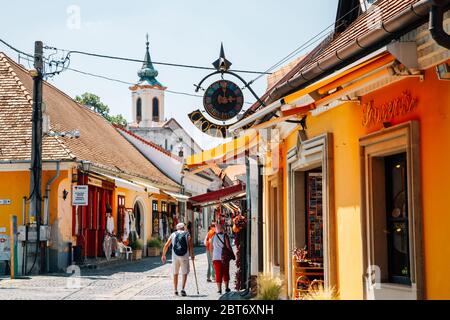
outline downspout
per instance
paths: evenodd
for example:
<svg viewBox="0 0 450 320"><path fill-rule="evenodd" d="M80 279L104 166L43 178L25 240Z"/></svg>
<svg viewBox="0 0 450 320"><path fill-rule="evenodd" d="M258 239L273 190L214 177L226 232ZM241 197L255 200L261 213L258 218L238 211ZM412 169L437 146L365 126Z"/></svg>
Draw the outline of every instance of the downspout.
<svg viewBox="0 0 450 320"><path fill-rule="evenodd" d="M60 175L60 163L58 160L56 163L56 174L50 179L48 181L46 185L45 191L44 202L44 226L48 226L49 225L50 217L49 207L50 191L51 191L50 187L53 183ZM45 249L45 266L46 272L49 272L49 268L50 262L49 257L48 246L46 246Z"/></svg>
<svg viewBox="0 0 450 320"><path fill-rule="evenodd" d="M262 273L264 269L263 266L263 240L264 242L263 235L263 167L258 158L258 224L257 228L258 236L258 273Z"/></svg>
<svg viewBox="0 0 450 320"><path fill-rule="evenodd" d="M443 17L445 12L445 8L447 1L437 0L432 0L432 6L430 10L429 25L429 30L432 37L436 43L443 47L450 49L450 35L446 33L443 27Z"/></svg>
<svg viewBox="0 0 450 320"><path fill-rule="evenodd" d="M56 163L56 174L47 182L45 190L44 211L44 225L48 225L49 223L49 203L50 191L51 191L50 187L53 183L60 175L60 163L58 160Z"/></svg>

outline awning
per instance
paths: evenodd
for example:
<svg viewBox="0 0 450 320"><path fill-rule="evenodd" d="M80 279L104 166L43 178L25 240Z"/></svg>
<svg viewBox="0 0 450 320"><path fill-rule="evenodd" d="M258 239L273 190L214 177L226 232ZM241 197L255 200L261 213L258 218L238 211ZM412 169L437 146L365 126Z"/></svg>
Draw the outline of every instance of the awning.
<svg viewBox="0 0 450 320"><path fill-rule="evenodd" d="M209 192L204 194L191 197L189 200L195 206L200 206L204 207L231 201L244 197L245 197L246 193L245 184L240 181L238 184L225 188L214 191Z"/></svg>
<svg viewBox="0 0 450 320"><path fill-rule="evenodd" d="M102 173L102 175L107 177L115 181L115 185L118 187L121 187L129 190L133 190L139 192L145 192L145 188L142 186L127 180L120 178L112 176Z"/></svg>
<svg viewBox="0 0 450 320"><path fill-rule="evenodd" d="M258 147L259 139L260 141L259 134L254 130L249 130L249 133L236 138L229 142L220 145L212 149L195 154L186 159L186 166L192 173L206 169L213 164L220 164L230 162L240 157L247 151Z"/></svg>
<svg viewBox="0 0 450 320"><path fill-rule="evenodd" d="M164 194L166 194L170 196L180 202L187 202L189 200L189 196L182 194L166 191L162 190Z"/></svg>
<svg viewBox="0 0 450 320"><path fill-rule="evenodd" d="M139 181L132 181L135 183L142 186L146 189L146 192L154 194L160 194L160 189L152 185Z"/></svg>

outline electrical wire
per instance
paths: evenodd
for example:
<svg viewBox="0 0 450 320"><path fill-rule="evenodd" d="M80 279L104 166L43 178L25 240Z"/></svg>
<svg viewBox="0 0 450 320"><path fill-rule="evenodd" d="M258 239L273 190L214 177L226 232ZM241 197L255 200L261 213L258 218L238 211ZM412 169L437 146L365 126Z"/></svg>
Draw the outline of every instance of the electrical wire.
<svg viewBox="0 0 450 320"><path fill-rule="evenodd" d="M71 71L82 74L88 76L94 77L110 81L124 84L129 85L135 85L135 83L125 81L117 79L116 79L102 75L92 73L73 68L68 67L64 69ZM203 98L203 96L201 95L193 94L185 92L170 90L164 90L167 92L173 94L183 95L187 96ZM29 62L32 60L25 58L27 57L22 57L20 58L24 60ZM249 104L253 104L253 102L245 102Z"/></svg>
<svg viewBox="0 0 450 320"><path fill-rule="evenodd" d="M344 15L326 27L321 31L295 49L290 53L286 56L273 65L264 71L269 73L293 57L299 52L303 49L305 49L309 47L313 44L320 40L318 38L321 34L320 39L326 38L330 34L321 35L332 27L336 28L341 26L345 23L344 18L348 15L355 11L356 9L360 9L360 3L350 10ZM254 79L249 82L252 83L256 81L262 77L262 75L260 75ZM336 27L337 22L340 24ZM314 42L310 42L314 40Z"/></svg>
<svg viewBox="0 0 450 320"><path fill-rule="evenodd" d="M14 47L2 39L0 37L0 42L2 43L14 51L25 56L29 57L34 59L34 56L30 54L24 52Z"/></svg>
<svg viewBox="0 0 450 320"><path fill-rule="evenodd" d="M122 57L107 55L76 50L72 50L62 49L54 47L48 46L44 46L44 50L45 49L59 50L67 53L68 58L72 54L77 54L95 57L99 58L103 58L123 61L144 63L144 60ZM152 61L152 64L168 66L175 67L196 69L205 70L217 70L212 67L208 67L192 65L182 64L163 62ZM267 75L271 73L257 71L243 70L230 70L238 73L259 74Z"/></svg>

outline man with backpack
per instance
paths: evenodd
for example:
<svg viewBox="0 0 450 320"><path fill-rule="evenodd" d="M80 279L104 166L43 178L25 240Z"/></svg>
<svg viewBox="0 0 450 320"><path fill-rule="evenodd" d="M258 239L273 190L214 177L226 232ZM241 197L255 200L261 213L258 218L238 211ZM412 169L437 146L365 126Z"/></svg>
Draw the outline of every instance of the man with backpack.
<svg viewBox="0 0 450 320"><path fill-rule="evenodd" d="M171 234L171 235L164 246L161 259L164 264L166 261L166 254L171 244L172 244L172 263L173 279L175 295L178 295L178 275L181 268L182 280L182 286L181 295L186 297L185 287L188 273L190 269L189 266L189 255L194 261L194 253L192 240L190 234L185 229L184 223L178 223L176 227L177 230Z"/></svg>

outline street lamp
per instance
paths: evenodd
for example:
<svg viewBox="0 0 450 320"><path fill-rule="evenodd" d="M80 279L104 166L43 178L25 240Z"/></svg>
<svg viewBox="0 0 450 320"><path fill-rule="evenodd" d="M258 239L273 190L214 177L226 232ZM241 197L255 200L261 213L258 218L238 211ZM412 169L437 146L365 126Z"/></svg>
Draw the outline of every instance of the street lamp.
<svg viewBox="0 0 450 320"><path fill-rule="evenodd" d="M91 162L90 161L86 161L82 160L81 163L81 168L83 172L84 173L85 173L89 172L91 164Z"/></svg>

